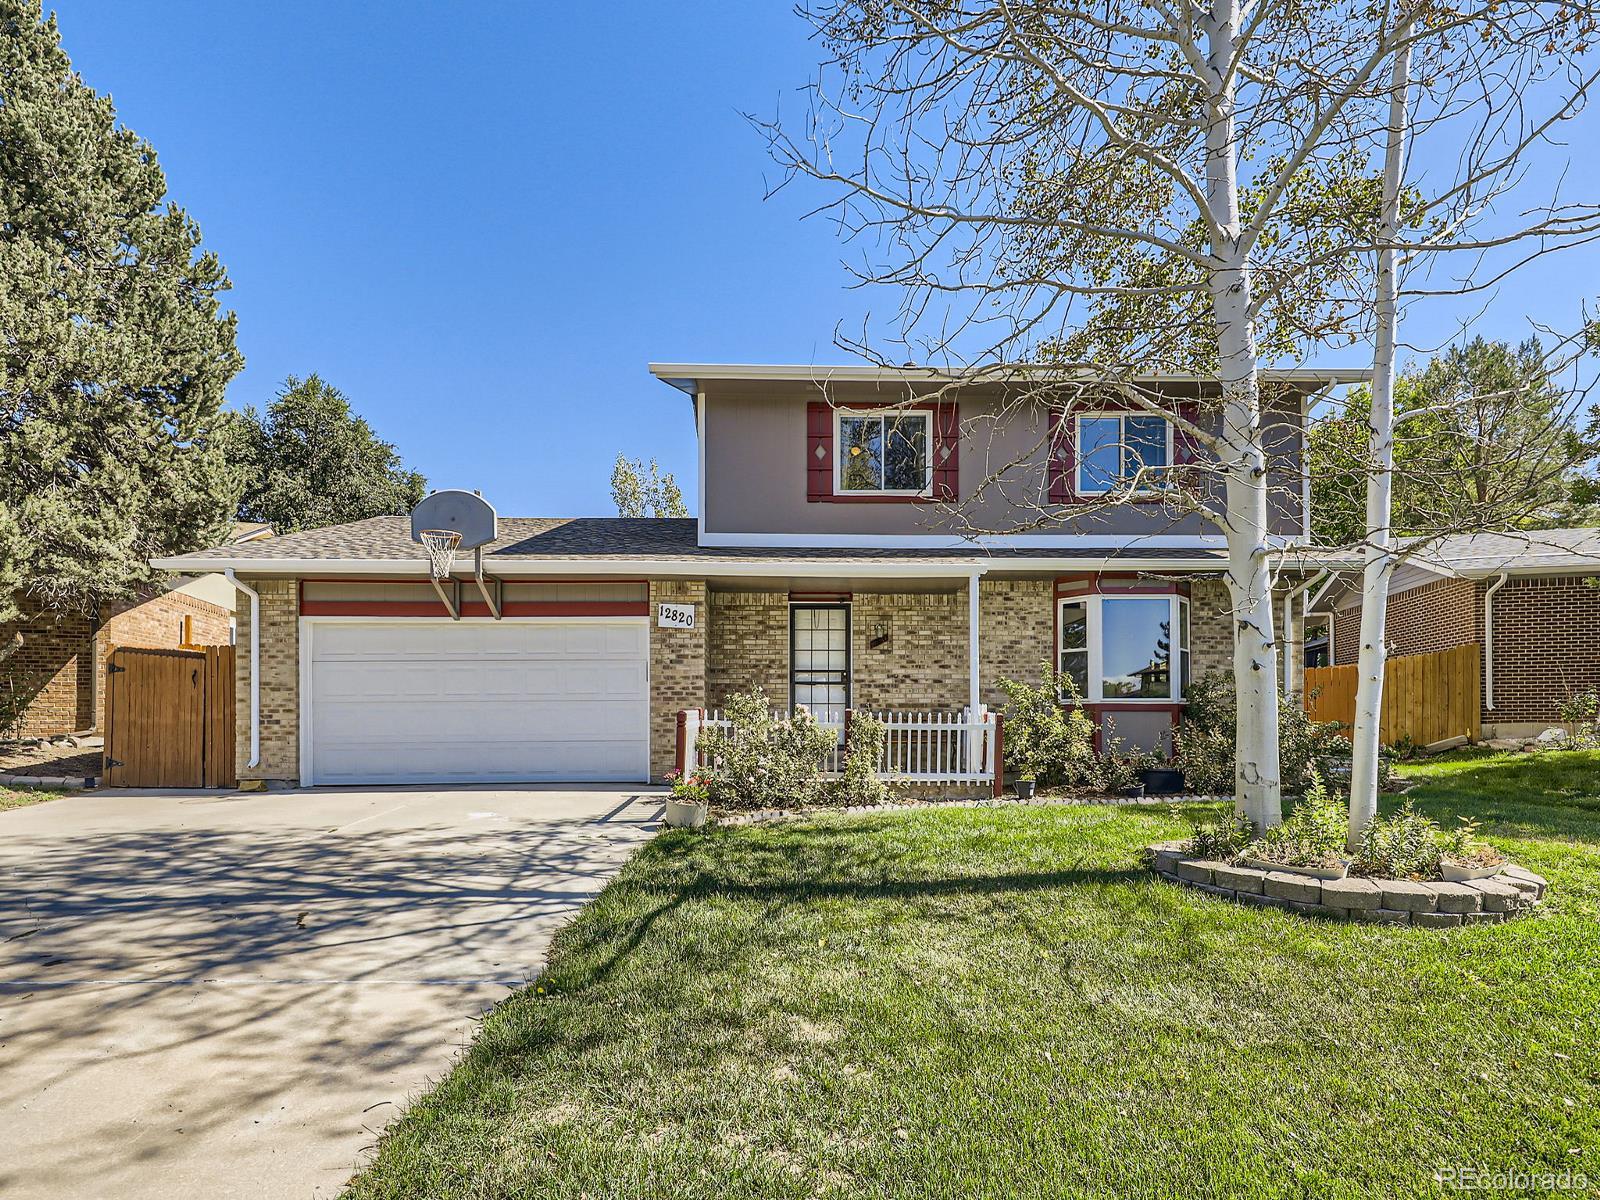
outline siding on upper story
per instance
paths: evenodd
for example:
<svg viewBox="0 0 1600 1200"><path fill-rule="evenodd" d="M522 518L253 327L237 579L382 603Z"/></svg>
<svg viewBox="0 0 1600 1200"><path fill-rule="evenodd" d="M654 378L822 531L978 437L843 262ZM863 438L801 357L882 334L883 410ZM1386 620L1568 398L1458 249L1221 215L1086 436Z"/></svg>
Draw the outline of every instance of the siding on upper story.
<svg viewBox="0 0 1600 1200"><path fill-rule="evenodd" d="M1013 405L1009 411L995 386L972 387L938 397L960 402L959 515L947 511L949 506L924 502L818 502L807 498L807 403L822 400L841 405L891 405L908 400L903 385L839 384L824 390L811 384L714 382L704 391L704 532L717 535L813 535L823 542L828 535L958 535L962 532L1169 536L1217 534L1216 527L1198 514L1176 514L1155 503L1136 503L1085 512L1091 506L1046 504L1049 417L1042 404ZM1301 395L1293 392L1275 402L1269 440L1272 532L1289 537L1302 534L1302 483L1299 464ZM1034 531L1020 529L1042 509L1056 518Z"/></svg>

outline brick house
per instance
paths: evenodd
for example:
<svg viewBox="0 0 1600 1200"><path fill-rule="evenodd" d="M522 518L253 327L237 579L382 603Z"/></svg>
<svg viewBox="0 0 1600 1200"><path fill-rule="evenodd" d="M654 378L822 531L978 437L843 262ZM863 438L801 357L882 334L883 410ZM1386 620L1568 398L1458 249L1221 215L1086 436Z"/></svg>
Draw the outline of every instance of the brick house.
<svg viewBox="0 0 1600 1200"><path fill-rule="evenodd" d="M1131 466L1166 467L1196 454L1164 419L1111 403L1062 418L1059 405L1007 406L1006 384L909 369L686 365L651 366L684 405L698 432L700 516L689 519L500 517L478 578L468 560L436 592L406 517L384 517L166 559L154 565L178 571L230 571L239 585L239 698L253 695L249 730L241 719L239 778L304 784L658 779L674 765L677 714L759 686L779 705L803 704L835 724L847 708L975 711L1003 704L1001 677L1037 680L1044 661L1077 678L1093 718L1125 741L1163 748L1183 708L1186 680L1230 666L1233 641L1220 536L1205 518L1151 501L1107 509L1092 502ZM1365 374L1301 370L1273 377L1269 485L1286 647L1283 682L1297 691L1307 516L1299 451L1306 410L1319 392ZM970 536L954 526L954 511L997 531L1018 524L1007 490L1031 488L1054 518L1046 527ZM1206 378L1164 378L1147 385L1199 414L1218 388ZM984 476L1003 457L1014 474L998 485Z"/></svg>
<svg viewBox="0 0 1600 1200"><path fill-rule="evenodd" d="M1579 528L1507 533L1458 534L1427 545L1394 572L1389 592L1386 627L1390 655L1425 654L1472 643L1481 647L1484 737L1513 737L1538 732L1559 722L1558 704L1570 694L1600 687L1600 529ZM1339 664L1355 663L1358 657L1361 602L1358 580L1341 577L1315 602L1309 625L1327 631L1330 661Z"/></svg>

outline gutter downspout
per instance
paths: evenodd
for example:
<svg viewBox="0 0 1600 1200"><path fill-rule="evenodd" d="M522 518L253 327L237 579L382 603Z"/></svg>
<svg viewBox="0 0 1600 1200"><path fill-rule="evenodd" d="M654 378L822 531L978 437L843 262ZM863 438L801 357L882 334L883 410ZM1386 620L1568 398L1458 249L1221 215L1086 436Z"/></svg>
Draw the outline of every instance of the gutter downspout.
<svg viewBox="0 0 1600 1200"><path fill-rule="evenodd" d="M260 654L260 599L257 591L237 578L233 568L225 568L224 575L235 588L249 596L251 604L250 687L250 757L246 768L258 767L260 759Z"/></svg>
<svg viewBox="0 0 1600 1200"><path fill-rule="evenodd" d="M1503 571L1486 591L1484 599L1485 638L1484 655L1484 706L1487 711L1495 710L1494 695L1494 633L1493 600L1496 593L1508 580L1510 574Z"/></svg>
<svg viewBox="0 0 1600 1200"><path fill-rule="evenodd" d="M1291 694L1293 690L1292 686L1294 665L1292 655L1288 652L1292 644L1289 637L1292 626L1292 617L1296 598L1318 584L1331 573L1329 569L1324 568L1308 579L1293 587L1287 591L1284 600L1283 626L1285 652L1283 656L1283 684L1285 694ZM1304 653L1304 627L1302 625L1301 652ZM1309 613L1310 604L1305 607Z"/></svg>

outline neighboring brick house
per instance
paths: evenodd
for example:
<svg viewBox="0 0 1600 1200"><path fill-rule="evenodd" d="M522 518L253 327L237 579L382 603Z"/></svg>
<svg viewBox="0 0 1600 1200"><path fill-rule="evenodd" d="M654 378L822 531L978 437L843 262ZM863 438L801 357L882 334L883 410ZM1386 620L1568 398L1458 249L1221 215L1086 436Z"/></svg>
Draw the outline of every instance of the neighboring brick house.
<svg viewBox="0 0 1600 1200"><path fill-rule="evenodd" d="M1183 708L1185 680L1230 666L1233 643L1221 537L1200 514L1171 512L1157 500L1106 510L1090 503L1097 481L1126 467L1131 444L1147 467L1199 460L1166 420L1109 406L1062 419L1053 404L1002 420L1006 385L908 369L664 365L650 370L689 397L698 438L700 515L693 519L499 518L476 579L469 554L436 593L407 517L383 517L155 562L185 572L233 570L240 585L238 681L242 706L259 671L252 718L241 712L239 778L308 784L658 779L674 765L678 712L721 706L732 693L761 687L777 705L804 703L833 723L848 709L958 711L1003 704L1002 677L1036 680L1046 661L1080 679L1091 716L1129 742L1164 747ZM1361 373L1302 371L1277 374L1267 417L1274 427L1268 481L1280 570L1285 684L1298 691L1306 516L1299 457L1305 411L1317 393ZM1058 520L1045 528L970 538L954 530L950 510L1004 531L1020 516L979 483L1003 455ZM1209 379L1161 379L1148 385L1199 412L1218 389Z"/></svg>
<svg viewBox="0 0 1600 1200"><path fill-rule="evenodd" d="M1426 546L1395 572L1390 588L1386 620L1386 638L1390 655L1426 654L1466 644L1479 645L1483 669L1483 733L1486 738L1534 733L1559 722L1559 702L1574 693L1600 688L1600 528L1455 535ZM1331 626L1331 659L1336 664L1355 663L1358 657L1361 596L1353 578L1338 581L1317 604L1312 618Z"/></svg>
<svg viewBox="0 0 1600 1200"><path fill-rule="evenodd" d="M8 733L21 737L49 737L103 729L105 664L112 650L120 646L151 648L228 644L232 636L235 589L220 575L176 579L131 598L111 603L87 612L53 608L22 600L23 619L0 623L0 680L29 697L17 727ZM257 522L237 524L230 544L237 545L272 536L271 527Z"/></svg>
<svg viewBox="0 0 1600 1200"><path fill-rule="evenodd" d="M174 648L186 644L228 644L233 618L231 588L217 578L181 582L177 587L118 602L89 613L25 606L23 620L0 624L0 647L12 648L4 660L5 681L31 697L13 734L20 737L47 737L100 730L104 716L104 666L115 647Z"/></svg>

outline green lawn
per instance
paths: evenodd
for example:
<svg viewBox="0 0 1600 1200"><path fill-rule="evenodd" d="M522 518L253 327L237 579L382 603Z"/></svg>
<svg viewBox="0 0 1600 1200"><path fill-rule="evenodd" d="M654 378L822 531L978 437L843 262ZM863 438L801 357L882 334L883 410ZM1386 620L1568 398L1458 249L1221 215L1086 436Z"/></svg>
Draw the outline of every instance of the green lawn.
<svg viewBox="0 0 1600 1200"><path fill-rule="evenodd" d="M349 1194L358 1197L693 1197L1438 1196L1435 1169L1452 1164L1600 1172L1600 753L1469 759L1404 768L1424 784L1411 794L1433 816L1480 815L1486 835L1552 882L1540 913L1509 925L1448 931L1315 922L1223 902L1158 882L1140 866L1141 847L1183 830L1165 811L1101 807L926 811L665 835L648 846L556 942L547 975L490 1014L462 1064L392 1128Z"/></svg>
<svg viewBox="0 0 1600 1200"><path fill-rule="evenodd" d="M16 789L0 786L0 811L25 807L41 802L56 799L65 794L59 791L40 789Z"/></svg>

